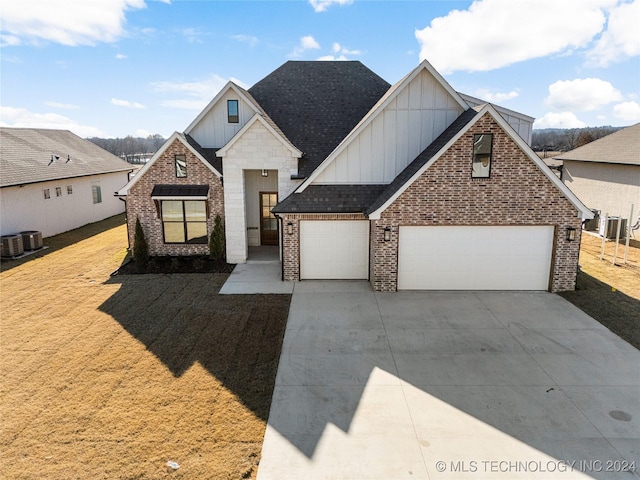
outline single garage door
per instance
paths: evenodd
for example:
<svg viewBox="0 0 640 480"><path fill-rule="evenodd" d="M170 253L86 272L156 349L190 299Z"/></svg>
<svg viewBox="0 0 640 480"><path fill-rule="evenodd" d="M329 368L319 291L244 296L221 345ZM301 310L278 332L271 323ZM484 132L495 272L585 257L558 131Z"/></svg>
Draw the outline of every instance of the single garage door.
<svg viewBox="0 0 640 480"><path fill-rule="evenodd" d="M437 226L433 227L401 226L399 232L398 271L398 290L548 290L554 231L553 226Z"/></svg>
<svg viewBox="0 0 640 480"><path fill-rule="evenodd" d="M369 267L369 221L348 221L300 221L300 279L367 279Z"/></svg>

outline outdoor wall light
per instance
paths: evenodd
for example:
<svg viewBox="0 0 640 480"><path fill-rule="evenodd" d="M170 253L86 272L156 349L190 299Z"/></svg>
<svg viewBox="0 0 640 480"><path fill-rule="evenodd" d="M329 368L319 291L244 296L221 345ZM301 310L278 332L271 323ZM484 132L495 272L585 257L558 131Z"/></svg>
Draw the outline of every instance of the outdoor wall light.
<svg viewBox="0 0 640 480"><path fill-rule="evenodd" d="M287 225L287 233L288 235L292 235L293 233L293 224L292 222L288 222Z"/></svg>
<svg viewBox="0 0 640 480"><path fill-rule="evenodd" d="M268 177L268 170L264 169L262 169L261 173L262 177Z"/></svg>
<svg viewBox="0 0 640 480"><path fill-rule="evenodd" d="M575 241L576 237L576 229L572 227L568 227L566 230L566 240L569 242Z"/></svg>
<svg viewBox="0 0 640 480"><path fill-rule="evenodd" d="M389 227L385 227L384 230L384 237L383 237L385 242L389 242L391 238L391 230Z"/></svg>

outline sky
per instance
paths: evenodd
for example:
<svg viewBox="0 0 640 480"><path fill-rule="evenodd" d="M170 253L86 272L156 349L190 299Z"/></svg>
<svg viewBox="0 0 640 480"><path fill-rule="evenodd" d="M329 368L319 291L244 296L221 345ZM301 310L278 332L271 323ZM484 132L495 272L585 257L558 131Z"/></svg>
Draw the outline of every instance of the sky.
<svg viewBox="0 0 640 480"><path fill-rule="evenodd" d="M230 79L246 89L289 60L358 60L393 85L426 58L454 89L536 118L534 128L572 128L590 126L625 126L640 122L640 0L291 0L287 1L191 0L1 0L0 15L0 126L67 129L83 137L112 137L160 135L167 137L175 131L183 131Z"/></svg>

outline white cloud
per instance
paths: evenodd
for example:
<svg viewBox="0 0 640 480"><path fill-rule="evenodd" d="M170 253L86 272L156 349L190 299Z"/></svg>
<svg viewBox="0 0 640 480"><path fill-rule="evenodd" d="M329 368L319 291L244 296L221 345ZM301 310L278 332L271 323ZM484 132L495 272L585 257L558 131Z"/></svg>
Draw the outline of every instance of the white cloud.
<svg viewBox="0 0 640 480"><path fill-rule="evenodd" d="M289 56L293 58L297 58L301 56L305 51L313 49L319 49L321 48L318 42L314 38L313 36L309 35L300 38L300 43L293 51Z"/></svg>
<svg viewBox="0 0 640 480"><path fill-rule="evenodd" d="M162 94L180 94L184 98L163 100L160 104L165 107L193 110L202 110L214 96L227 84L229 80L244 88L248 88L243 82L235 78L226 79L214 73L204 80L192 82L172 82L166 81L153 83L152 85L155 91Z"/></svg>
<svg viewBox="0 0 640 480"><path fill-rule="evenodd" d="M322 61L344 61L349 60L346 55L361 55L361 51L357 50L349 50L348 48L342 47L338 42L334 42L332 46L332 54L324 55L318 58L317 60Z"/></svg>
<svg viewBox="0 0 640 480"><path fill-rule="evenodd" d="M330 6L335 5L347 5L353 3L353 0L309 0L310 5L312 6L315 12L323 12L327 10Z"/></svg>
<svg viewBox="0 0 640 480"><path fill-rule="evenodd" d="M545 104L555 111L593 111L604 106L616 101L622 100L622 95L610 82L595 78L587 78L563 81L557 81L549 86L549 95L545 100Z"/></svg>
<svg viewBox="0 0 640 480"><path fill-rule="evenodd" d="M127 100L112 98L110 102L112 104L118 106L129 108L138 109L142 109L146 108L145 106L137 102L131 102Z"/></svg>
<svg viewBox="0 0 640 480"><path fill-rule="evenodd" d="M63 103L51 101L49 101L45 102L45 106L46 105L53 108L64 109L68 110L79 109L79 106L73 104Z"/></svg>
<svg viewBox="0 0 640 480"><path fill-rule="evenodd" d="M146 138L152 134L148 131L144 129L137 129L134 133L134 137L141 138Z"/></svg>
<svg viewBox="0 0 640 480"><path fill-rule="evenodd" d="M69 130L81 137L109 137L104 132L97 128L92 126L82 125L67 117L53 113L35 113L23 108L17 108L6 106L0 106L0 126L6 127L27 128L43 128Z"/></svg>
<svg viewBox="0 0 640 480"><path fill-rule="evenodd" d="M619 119L633 124L640 122L640 103L633 101L628 101L615 105L613 109L614 116Z"/></svg>
<svg viewBox="0 0 640 480"><path fill-rule="evenodd" d="M517 90L513 90L509 92L496 92L494 93L486 89L481 89L476 92L475 96L491 103L497 103L504 102L510 100L519 96L519 92Z"/></svg>
<svg viewBox="0 0 640 480"><path fill-rule="evenodd" d="M116 54L115 58L119 60L122 60L127 58L127 55L121 54Z"/></svg>
<svg viewBox="0 0 640 480"><path fill-rule="evenodd" d="M640 0L635 0L630 3L624 2L611 10L609 16L607 29L598 40L595 46L587 55L587 65L601 67L606 67L610 64L631 57L640 55L640 35L638 35L640 12Z"/></svg>
<svg viewBox="0 0 640 480"><path fill-rule="evenodd" d="M12 46L20 45L21 43L20 39L16 36L12 35L0 34L0 45L1 47Z"/></svg>
<svg viewBox="0 0 640 480"><path fill-rule="evenodd" d="M68 0L3 0L2 11L2 33L15 39L19 39L19 43L37 43L44 41L58 43L69 46L84 45L93 45L99 42L114 42L124 34L125 12L132 9L140 9L146 6L144 0L92 0L88 1Z"/></svg>
<svg viewBox="0 0 640 480"><path fill-rule="evenodd" d="M255 47L259 42L259 41L258 37L249 35L239 34L237 35L233 35L231 38L237 41L248 44L251 47Z"/></svg>
<svg viewBox="0 0 640 480"><path fill-rule="evenodd" d="M602 31L606 22L605 9L616 4L618 0L530 0L524 1L502 0L475 0L467 10L453 10L445 16L433 19L429 26L421 30L416 29L415 35L421 48L420 59L428 59L436 69L446 74L456 71L486 71L503 67L517 62L549 55L567 53L576 48L584 48Z"/></svg>
<svg viewBox="0 0 640 480"><path fill-rule="evenodd" d="M533 127L534 129L549 128L582 128L587 126L585 123L578 119L574 113L570 112L563 112L557 113L553 112L549 112L541 118L534 121Z"/></svg>

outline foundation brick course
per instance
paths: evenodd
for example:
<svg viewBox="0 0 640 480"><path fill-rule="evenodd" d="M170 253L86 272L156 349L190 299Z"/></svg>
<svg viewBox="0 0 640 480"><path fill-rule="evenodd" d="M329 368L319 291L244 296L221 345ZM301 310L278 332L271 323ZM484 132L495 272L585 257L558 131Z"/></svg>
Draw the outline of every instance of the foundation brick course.
<svg viewBox="0 0 640 480"><path fill-rule="evenodd" d="M224 219L224 203L222 183L216 175L179 140L175 140L150 167L148 171L134 184L127 197L126 204L129 245L133 247L136 217L139 217L149 249L149 254L153 256L178 256L205 255L209 253L209 244L165 244L163 238L162 224L158 209L150 196L155 184L189 185L209 185L207 230L208 236L212 232L215 218L218 214ZM175 168L175 155L186 154L187 170L187 176L183 178L176 177Z"/></svg>

